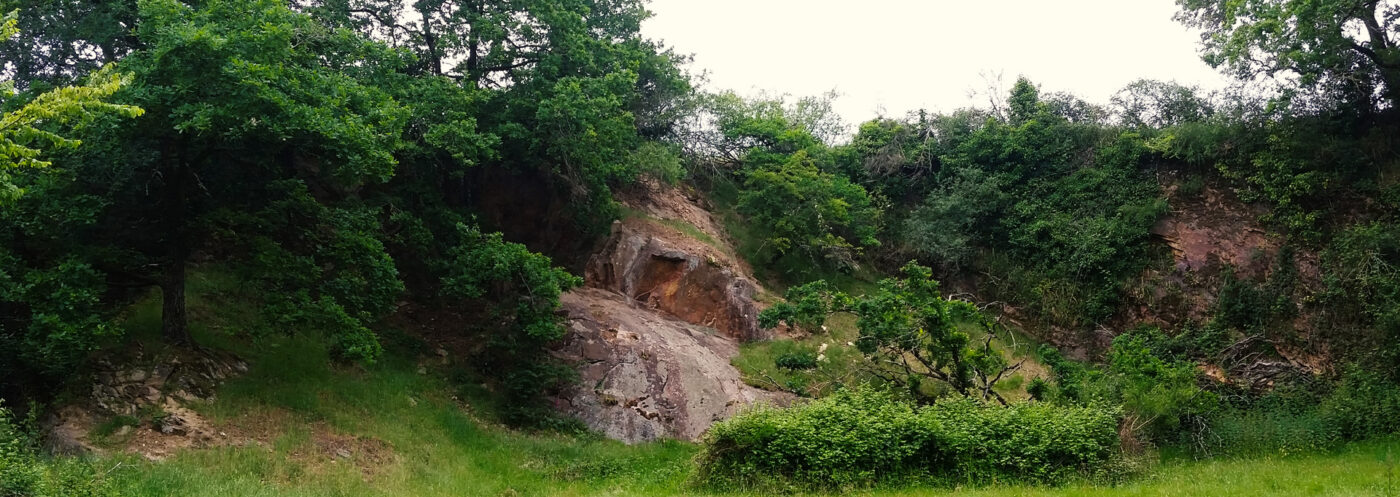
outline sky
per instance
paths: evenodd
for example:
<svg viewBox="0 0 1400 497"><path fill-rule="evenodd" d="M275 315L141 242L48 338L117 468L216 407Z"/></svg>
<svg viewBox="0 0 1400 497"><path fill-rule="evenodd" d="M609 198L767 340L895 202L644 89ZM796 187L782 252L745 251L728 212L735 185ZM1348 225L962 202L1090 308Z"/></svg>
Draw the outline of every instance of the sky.
<svg viewBox="0 0 1400 497"><path fill-rule="evenodd" d="M643 34L696 57L693 69L707 71L709 90L731 89L749 96L761 90L796 96L816 95L835 89L840 95L834 106L847 123L858 123L880 115L899 117L912 110L948 111L972 105L986 106L988 84L1001 74L1001 87L1009 89L1019 75L1027 76L1045 91L1066 91L1092 102L1106 104L1115 91L1140 78L1171 80L1209 90L1225 87L1230 81L1199 59L1199 35L1171 19L1178 8L1171 0L653 0L648 8L656 15L643 24Z"/></svg>

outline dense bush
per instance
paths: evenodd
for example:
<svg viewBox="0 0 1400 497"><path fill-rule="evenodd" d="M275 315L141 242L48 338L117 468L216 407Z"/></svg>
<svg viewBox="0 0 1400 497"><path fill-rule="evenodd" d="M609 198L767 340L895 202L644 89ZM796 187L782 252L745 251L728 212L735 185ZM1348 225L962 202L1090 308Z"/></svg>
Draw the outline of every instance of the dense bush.
<svg viewBox="0 0 1400 497"><path fill-rule="evenodd" d="M1019 403L1004 407L989 405L968 399L946 400L922 408L877 391L842 391L822 399L788 409L760 408L715 425L705 438L703 452L697 457L700 483L718 487L776 486L823 487L861 486L905 479L923 479L954 483L978 483L1009 480L1056 482L1108 464L1115 455L1119 417L1117 409L1098 407L1063 407L1040 403Z"/></svg>
<svg viewBox="0 0 1400 497"><path fill-rule="evenodd" d="M1190 423L1215 412L1219 405L1216 395L1201 388L1198 383L1199 375L1195 363L1174 354L1172 340L1156 328L1140 328L1116 337L1110 349L1106 364L1098 366L1068 360L1053 348L1045 347L1040 351L1041 359L1050 367L1055 381L1053 386L1040 387L1040 398L1062 405L1091 405L1102 402L1122 406L1128 435L1146 442L1172 442L1179 439L1179 432L1189 428Z"/></svg>
<svg viewBox="0 0 1400 497"><path fill-rule="evenodd" d="M818 357L815 352L808 350L801 350L782 354L775 359L775 365L780 368L796 371L797 370L807 370L816 368L818 364Z"/></svg>
<svg viewBox="0 0 1400 497"><path fill-rule="evenodd" d="M1389 380L1384 372L1371 371L1352 364L1335 380L1307 379L1280 384L1272 391L1245 399L1202 419L1202 425L1182 434L1192 444L1191 448L1206 455L1222 455L1299 454L1331 449L1344 442L1391 436L1400 432L1400 386Z"/></svg>
<svg viewBox="0 0 1400 497"><path fill-rule="evenodd" d="M1150 262L1149 229L1167 210L1159 185L1142 170L1155 156L1146 137L1098 122L1059 114L1049 102L1041 101L1038 90L1025 79L1018 81L1004 114L952 130L943 128L953 116L924 117L908 126L916 128L915 135L930 136L919 151L900 154L910 162L895 171L917 176L922 190L928 192L903 223L898 246L908 248L930 263L958 272L968 265L988 275L984 296L994 300L1007 300L1049 322L1068 327L1086 327L1110 317L1117 308L1121 281L1139 272ZM934 162L939 166L932 175L917 161ZM880 131L878 127L861 127L862 133ZM857 143L872 139L857 135Z"/></svg>
<svg viewBox="0 0 1400 497"><path fill-rule="evenodd" d="M565 335L564 318L558 312L560 294L582 284L582 279L554 266L548 257L532 252L520 244L505 242L499 233L482 233L478 229L459 224L460 244L450 250L448 262L442 269L442 293L449 298L470 299L489 303L491 321L483 324L488 328L489 336L487 351L481 358L486 367L501 383L508 408L505 414L509 421L520 424L538 424L556 420L557 416L542 401L542 393L572 378L575 371L550 355L547 346Z"/></svg>

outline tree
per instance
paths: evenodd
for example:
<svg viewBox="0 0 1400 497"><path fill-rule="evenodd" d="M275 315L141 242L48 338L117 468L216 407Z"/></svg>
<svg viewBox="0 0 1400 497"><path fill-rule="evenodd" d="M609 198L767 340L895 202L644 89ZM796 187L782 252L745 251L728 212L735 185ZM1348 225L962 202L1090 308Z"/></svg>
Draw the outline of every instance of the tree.
<svg viewBox="0 0 1400 497"><path fill-rule="evenodd" d="M992 388L1004 377L1020 368L1020 363L1012 365L991 345L1001 327L970 303L944 298L929 268L910 262L901 269L901 277L882 280L875 291L859 297L852 297L833 289L822 280L789 289L785 300L759 314L760 325L769 328L785 323L804 329L817 329L831 314L846 312L856 314L859 336L855 345L868 359L870 373L907 389L916 396L928 399L936 396L923 388L924 381L931 381L945 386L960 395L1007 401ZM959 324L969 321L981 326L985 335L979 344L959 328Z"/></svg>
<svg viewBox="0 0 1400 497"><path fill-rule="evenodd" d="M450 297L479 300L493 308L485 325L492 328L487 352L480 358L501 382L508 405L506 417L514 423L536 423L555 419L550 409L541 402L541 393L556 387L575 376L573 369L552 357L547 346L565 336L565 317L561 315L559 297L562 293L583 283L582 279L554 266L549 258L529 251L524 245L506 242L499 233L485 234L474 228L458 225L459 242L448 250L448 258L440 269L443 295Z"/></svg>
<svg viewBox="0 0 1400 497"><path fill-rule="evenodd" d="M32 199L36 207L18 205L27 186L35 186L42 191L64 178L47 170L51 153L74 150L81 141L63 136L74 130L60 131L59 127L75 128L103 117L124 119L139 116L143 111L137 107L107 103L104 99L120 89L126 80L109 67L92 75L86 85L65 87L43 93L14 110L0 114L0 376L7 379L0 387L1 398L39 383L38 377L52 377L67 372L105 336L114 332L101 309L106 286L101 273L84 259L70 254L34 254L32 248L52 239L70 239L91 224L96 203L89 197L52 198L42 195ZM17 14L11 13L0 24L0 40L16 34ZM0 82L0 92L6 98L13 98L11 81Z"/></svg>
<svg viewBox="0 0 1400 497"><path fill-rule="evenodd" d="M140 45L134 33L137 22L137 0L0 0L0 12L18 11L15 19L16 37L0 44L0 72L13 76L21 89L28 90L32 87L42 90L79 81L93 71L117 61Z"/></svg>
<svg viewBox="0 0 1400 497"><path fill-rule="evenodd" d="M638 0L597 1L587 0L426 0L409 3L392 0L304 0L296 5L331 25L349 28L414 54L410 75L447 78L476 100L473 117L475 129L500 141L494 162L518 172L542 172L559 186L554 190L570 195L577 224L587 234L601 233L616 214L610 187L634 181L640 173L626 157L645 141L671 138L691 90L688 78L677 65L685 58L640 37L640 24L649 14Z"/></svg>
<svg viewBox="0 0 1400 497"><path fill-rule="evenodd" d="M1010 123L1014 125L1021 125L1034 118L1042 111L1043 105L1040 100L1040 90L1028 79L1024 77L1019 77L1014 85L1007 103L1008 107L1008 118Z"/></svg>
<svg viewBox="0 0 1400 497"><path fill-rule="evenodd" d="M383 92L352 77L375 52L374 45L348 31L327 28L273 0L204 2L196 9L173 0L142 1L140 29L136 33L143 47L122 60L119 67L133 74L132 83L117 96L148 111L130 127L107 127L93 138L104 142L71 167L105 175L109 184L102 187L108 207L102 213L101 225L127 228L103 232L101 244L114 248L115 256L108 257L103 267L127 284L159 285L163 295L163 335L172 343L190 343L184 296L186 265L194 250L208 237L214 213L232 211L257 212L252 206L280 200L298 190L285 188L284 179L302 183L323 203L351 197L362 185L386 182L397 163L392 153L401 134L404 110ZM314 226L322 220L311 220L300 226Z"/></svg>
<svg viewBox="0 0 1400 497"><path fill-rule="evenodd" d="M1400 5L1390 0L1177 0L1180 8L1177 19L1189 26L1203 30L1204 60L1214 67L1223 68L1243 80L1284 75L1296 76L1296 85L1306 89L1355 86L1370 88L1380 87L1380 92L1393 108L1400 103L1400 52L1397 22L1400 18Z"/></svg>
<svg viewBox="0 0 1400 497"><path fill-rule="evenodd" d="M1214 113L1214 106L1207 98L1200 96L1198 87L1181 85L1177 83L1143 79L1134 81L1110 98L1119 121L1123 124L1132 127L1161 128L1202 121Z"/></svg>
<svg viewBox="0 0 1400 497"><path fill-rule="evenodd" d="M845 268L854 265L854 256L864 247L873 247L881 244L877 238L881 224L881 212L865 189L843 177L820 171L804 151L797 151L781 165L755 168L748 172L739 200L739 210L767 234L766 242L781 256L794 252L804 253L811 262Z"/></svg>

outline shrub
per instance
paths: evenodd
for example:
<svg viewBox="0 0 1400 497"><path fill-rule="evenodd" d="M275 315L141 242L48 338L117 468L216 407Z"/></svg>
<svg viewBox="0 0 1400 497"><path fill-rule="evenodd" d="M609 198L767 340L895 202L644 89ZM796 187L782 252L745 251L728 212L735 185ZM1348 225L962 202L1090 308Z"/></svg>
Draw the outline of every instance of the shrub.
<svg viewBox="0 0 1400 497"><path fill-rule="evenodd" d="M803 350L781 354L775 360L775 365L783 369L794 370L807 370L817 368L817 355L810 351Z"/></svg>
<svg viewBox="0 0 1400 497"><path fill-rule="evenodd" d="M697 459L699 483L716 487L790 486L816 488L849 487L914 478L973 483L1009 480L1056 482L1076 474L1086 474L1108 463L1116 452L1119 411L1101 407L1063 407L1040 403L1018 403L1003 408L969 399L947 400L920 407L877 391L842 391L828 397L789 409L759 408L713 426Z"/></svg>
<svg viewBox="0 0 1400 497"><path fill-rule="evenodd" d="M560 294L583 283L582 279L554 266L552 260L519 244L505 241L500 233L482 233L478 228L458 225L461 243L449 252L449 262L442 270L442 294L450 299L478 300L489 303L491 319L489 329L493 330L481 360L483 367L498 377L508 406L505 413L508 422L527 425L557 425L562 421L543 401L543 394L572 380L575 373L570 367L549 354L548 344L565 336L564 318L560 313Z"/></svg>
<svg viewBox="0 0 1400 497"><path fill-rule="evenodd" d="M1196 441L1196 449L1209 455L1299 454L1334 448L1344 442L1389 436L1400 432L1400 387L1388 380L1383 373L1351 365L1333 388L1318 388L1318 384L1285 385L1234 409L1222 411L1210 417Z"/></svg>
<svg viewBox="0 0 1400 497"><path fill-rule="evenodd" d="M1318 406L1329 425L1335 426L1341 436L1351 440L1390 435L1400 433L1400 386L1387 379L1384 373L1352 366L1344 374L1338 388Z"/></svg>
<svg viewBox="0 0 1400 497"><path fill-rule="evenodd" d="M38 456L33 438L25 429L14 421L9 410L0 405L0 497L46 497L50 496L75 497L100 497L117 495L105 479L85 462L78 460L48 460Z"/></svg>
<svg viewBox="0 0 1400 497"><path fill-rule="evenodd" d="M864 188L842 177L822 172L805 152L799 151L788 160L774 167L754 168L749 171L739 198L739 211L769 235L766 241L780 256L792 253L802 253L808 262L840 269L853 268L854 258L865 248L881 245L877 237L881 227L881 209Z"/></svg>

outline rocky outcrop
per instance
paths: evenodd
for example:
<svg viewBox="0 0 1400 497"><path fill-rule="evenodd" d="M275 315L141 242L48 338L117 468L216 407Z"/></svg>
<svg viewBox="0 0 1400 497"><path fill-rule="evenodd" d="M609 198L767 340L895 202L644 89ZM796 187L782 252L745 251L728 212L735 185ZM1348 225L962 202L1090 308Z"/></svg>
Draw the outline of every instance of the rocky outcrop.
<svg viewBox="0 0 1400 497"><path fill-rule="evenodd" d="M619 196L631 209L628 218L614 223L610 235L585 264L585 286L560 297L571 329L558 355L577 366L581 381L556 399L560 409L609 437L631 443L667 438L697 440L715 422L729 417L754 403L786 403L785 397L749 386L730 361L738 352L738 342L772 338L757 325L758 309L753 299L759 290L742 261L736 257L717 221L702 206L703 198L670 186L649 183Z"/></svg>
<svg viewBox="0 0 1400 497"><path fill-rule="evenodd" d="M123 356L105 357L95 361L90 398L83 403L71 404L54 411L43 423L47 448L54 453L72 455L101 452L91 439L93 430L101 420L126 420L118 430L105 436L106 442L156 461L179 449L210 444L218 435L191 406L212 402L216 388L227 379L248 372L246 363L230 355L212 352L167 349L154 354L147 354L138 347Z"/></svg>
<svg viewBox="0 0 1400 497"><path fill-rule="evenodd" d="M713 328L726 336L743 341L769 339L773 335L756 324L758 311L753 300L758 288L751 279L745 276L723 251L687 237L669 233L662 227L643 219L614 222L611 234L601 250L590 259L584 275L588 286L617 292L649 308L658 310L689 323Z"/></svg>
<svg viewBox="0 0 1400 497"><path fill-rule="evenodd" d="M667 438L697 440L712 423L727 418L749 404L777 401L771 394L745 384L729 359L738 352L735 342L704 327L683 322L637 306L623 295L597 288L584 288L567 293L560 299L569 317L570 333L558 355L579 365L580 381L558 400L559 408L609 437L631 443Z"/></svg>

